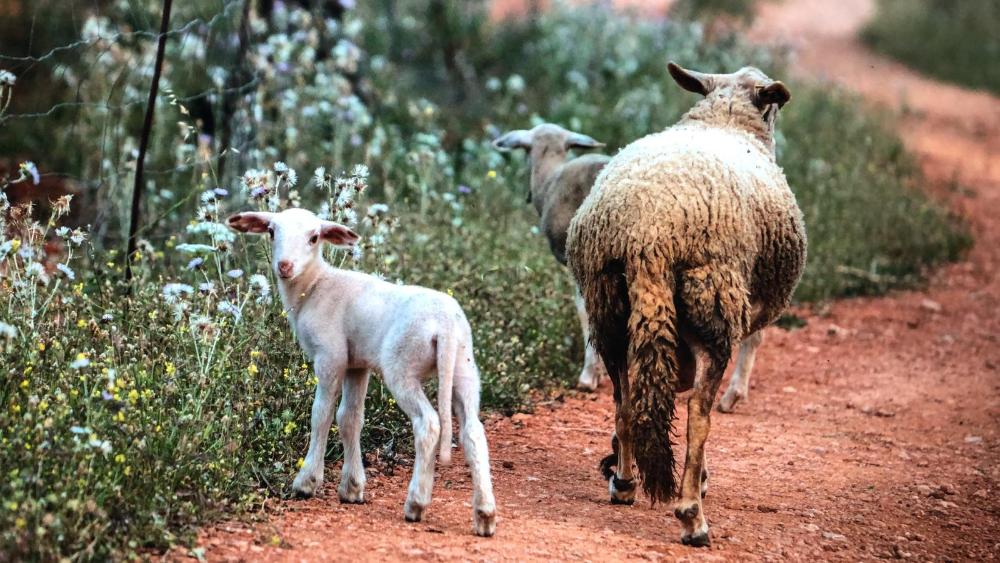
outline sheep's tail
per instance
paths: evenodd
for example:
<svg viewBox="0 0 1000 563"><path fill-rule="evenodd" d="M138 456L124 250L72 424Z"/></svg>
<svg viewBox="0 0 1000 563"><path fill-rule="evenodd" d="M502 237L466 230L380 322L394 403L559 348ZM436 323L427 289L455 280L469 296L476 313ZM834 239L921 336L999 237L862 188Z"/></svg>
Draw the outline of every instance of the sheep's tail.
<svg viewBox="0 0 1000 563"><path fill-rule="evenodd" d="M447 465L451 463L452 427L452 399L459 342L457 336L458 327L456 322L449 327L439 335L437 345L438 399L438 411L440 422L439 457L440 464Z"/></svg>
<svg viewBox="0 0 1000 563"><path fill-rule="evenodd" d="M678 380L678 337L676 325L675 290L675 277L672 271L663 269L663 260L651 260L641 256L629 265L628 288L631 309L628 322L630 336L627 372L629 388L622 402L627 408L626 424L630 432L636 462L644 491L653 503L670 501L676 494L676 482L671 439L674 414L674 393Z"/></svg>

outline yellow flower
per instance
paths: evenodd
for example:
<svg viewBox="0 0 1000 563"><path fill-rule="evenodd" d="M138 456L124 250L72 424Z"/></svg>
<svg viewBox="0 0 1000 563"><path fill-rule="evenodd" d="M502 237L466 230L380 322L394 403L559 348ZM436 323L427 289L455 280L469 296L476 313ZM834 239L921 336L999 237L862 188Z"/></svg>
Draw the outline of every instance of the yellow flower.
<svg viewBox="0 0 1000 563"><path fill-rule="evenodd" d="M15 526L20 529L26 528L27 524L26 520L22 517L18 517L15 521Z"/></svg>
<svg viewBox="0 0 1000 563"><path fill-rule="evenodd" d="M450 288L448 288L446 292L449 296L453 296L454 294L452 289Z"/></svg>
<svg viewBox="0 0 1000 563"><path fill-rule="evenodd" d="M5 505L5 506L8 510L12 512L17 510L19 506L17 502L12 501L8 501Z"/></svg>
<svg viewBox="0 0 1000 563"><path fill-rule="evenodd" d="M247 371L249 375L254 376L258 374L259 372L258 368L256 364L256 363L251 362L247 367Z"/></svg>
<svg viewBox="0 0 1000 563"><path fill-rule="evenodd" d="M21 409L20 405L16 403L14 403L11 407L11 409L15 414L20 413Z"/></svg>
<svg viewBox="0 0 1000 563"><path fill-rule="evenodd" d="M81 352L76 355L76 360L79 361L86 360L87 358L87 354L82 352Z"/></svg>
<svg viewBox="0 0 1000 563"><path fill-rule="evenodd" d="M299 458L296 463L296 467L299 469L300 469L304 466L304 462L305 463L303 458Z"/></svg>
<svg viewBox="0 0 1000 563"><path fill-rule="evenodd" d="M491 179L495 179L497 176L497 172L494 170L489 170L487 174L487 177Z"/></svg>
<svg viewBox="0 0 1000 563"><path fill-rule="evenodd" d="M297 425L293 422L290 421L285 425L284 429L284 433L287 435L292 433L295 429Z"/></svg>
<svg viewBox="0 0 1000 563"><path fill-rule="evenodd" d="M167 362L165 366L166 373L168 376L172 376L176 373L176 369L175 365L171 362Z"/></svg>
<svg viewBox="0 0 1000 563"><path fill-rule="evenodd" d="M39 401L38 408L40 412L44 412L46 411L49 404L46 400Z"/></svg>
<svg viewBox="0 0 1000 563"><path fill-rule="evenodd" d="M79 319L76 324L78 328L84 328L87 326L87 322L83 319Z"/></svg>
<svg viewBox="0 0 1000 563"><path fill-rule="evenodd" d="M116 455L114 459L116 463L120 464L124 464L126 460L125 455L120 453Z"/></svg>
<svg viewBox="0 0 1000 563"><path fill-rule="evenodd" d="M128 399L133 405L137 402L139 398L139 394L137 390L133 389L129 391L128 395Z"/></svg>
<svg viewBox="0 0 1000 563"><path fill-rule="evenodd" d="M29 380L25 379L21 381L20 385L21 389L28 389L30 385L30 384Z"/></svg>
<svg viewBox="0 0 1000 563"><path fill-rule="evenodd" d="M161 429L161 425L157 424L154 430L157 433L161 432L162 428Z"/></svg>
<svg viewBox="0 0 1000 563"><path fill-rule="evenodd" d="M41 351L45 351L46 347L45 343L43 342L39 342L38 345L38 350Z"/></svg>
<svg viewBox="0 0 1000 563"><path fill-rule="evenodd" d="M11 242L11 252L15 253L20 249L21 245L21 240L19 239L13 239Z"/></svg>
<svg viewBox="0 0 1000 563"><path fill-rule="evenodd" d="M83 282L81 282L73 286L73 291L74 295L80 296L82 295L83 287L84 286Z"/></svg>
<svg viewBox="0 0 1000 563"><path fill-rule="evenodd" d="M251 351L250 356L252 359L256 359L262 355L260 351L256 350L252 350L254 351Z"/></svg>
<svg viewBox="0 0 1000 563"><path fill-rule="evenodd" d="M33 369L33 366L28 366L23 372L24 376L28 377L27 376L32 373Z"/></svg>
<svg viewBox="0 0 1000 563"><path fill-rule="evenodd" d="M130 476L132 472L131 466L126 466L124 469L124 473L126 476Z"/></svg>
<svg viewBox="0 0 1000 563"><path fill-rule="evenodd" d="M119 411L115 416L115 420L119 422L124 422L125 419L123 411Z"/></svg>

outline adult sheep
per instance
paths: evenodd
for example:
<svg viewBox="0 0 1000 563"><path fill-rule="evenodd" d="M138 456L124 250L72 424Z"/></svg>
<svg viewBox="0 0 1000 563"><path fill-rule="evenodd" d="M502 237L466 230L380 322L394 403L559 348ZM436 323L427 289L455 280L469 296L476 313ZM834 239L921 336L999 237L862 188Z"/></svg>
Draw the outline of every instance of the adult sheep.
<svg viewBox="0 0 1000 563"><path fill-rule="evenodd" d="M806 262L806 236L801 213L774 156L774 125L779 110L791 98L786 86L750 66L731 74L702 74L669 63L670 74L682 88L705 96L672 127L629 144L608 163L570 225L567 247L568 261L582 293L591 324L592 339L615 386L618 467L609 482L612 496L633 494L633 458L644 490L654 503L678 499L674 511L684 528L682 543L698 546L709 545L709 530L702 506L702 480L706 478L704 452L712 405L734 345L772 323L788 305ZM678 494L670 442L675 394L693 388L688 407L686 460Z"/></svg>
<svg viewBox="0 0 1000 563"><path fill-rule="evenodd" d="M527 202L533 204L540 217L542 231L548 240L552 254L560 264L566 265L565 249L567 233L570 222L580 205L590 192L597 176L611 158L605 154L590 154L567 160L570 149L594 149L605 145L586 135L570 131L554 124L544 123L529 130L513 130L498 137L492 145L500 151L520 149L528 151L531 161L531 176ZM589 342L588 328L589 324L579 291L574 298L583 333L585 352L584 365L578 379L578 387L587 390L595 390L599 386L604 370L597 352Z"/></svg>

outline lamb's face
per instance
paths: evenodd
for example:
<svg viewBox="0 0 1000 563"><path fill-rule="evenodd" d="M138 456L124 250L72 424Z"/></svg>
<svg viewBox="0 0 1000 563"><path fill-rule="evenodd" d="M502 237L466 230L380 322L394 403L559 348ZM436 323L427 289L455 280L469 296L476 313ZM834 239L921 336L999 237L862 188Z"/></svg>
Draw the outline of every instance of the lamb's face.
<svg viewBox="0 0 1000 563"><path fill-rule="evenodd" d="M247 212L234 215L228 219L229 226L240 232L259 234L268 234L272 241L273 256L272 265L276 275L281 279L292 280L310 268L320 257L320 243L325 242L339 246L350 246L357 242L359 236L347 227L333 222L321 220L311 212L303 209L293 208L278 213L258 212Z"/></svg>
<svg viewBox="0 0 1000 563"><path fill-rule="evenodd" d="M571 131L557 125L549 123L543 123L529 130L513 130L498 137L493 144L498 150L505 151L516 149L522 149L530 151L534 156L537 151L541 157L541 153L560 155L573 148L597 148L605 146L589 136Z"/></svg>

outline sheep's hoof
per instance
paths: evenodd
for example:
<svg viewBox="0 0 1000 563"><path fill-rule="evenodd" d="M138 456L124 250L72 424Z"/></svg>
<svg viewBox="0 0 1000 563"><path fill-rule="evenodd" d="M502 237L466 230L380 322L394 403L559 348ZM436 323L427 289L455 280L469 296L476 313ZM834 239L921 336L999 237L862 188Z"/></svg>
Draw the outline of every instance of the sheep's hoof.
<svg viewBox="0 0 1000 563"><path fill-rule="evenodd" d="M339 499L342 504L353 504L358 505L365 504L365 501L363 493L356 496L350 495L339 494Z"/></svg>
<svg viewBox="0 0 1000 563"><path fill-rule="evenodd" d="M473 530L476 535L482 537L490 537L494 536L496 529L496 515L494 510L482 509L474 510L473 521Z"/></svg>
<svg viewBox="0 0 1000 563"><path fill-rule="evenodd" d="M698 515L700 510L697 503L691 503L686 505L678 505L674 511L675 517L686 523L692 522Z"/></svg>
<svg viewBox="0 0 1000 563"><path fill-rule="evenodd" d="M341 484L338 490L338 496L341 503L346 504L365 504L364 491L364 483L358 483L354 478L347 478L342 480Z"/></svg>
<svg viewBox="0 0 1000 563"><path fill-rule="evenodd" d="M294 480L292 488L294 497L300 499L307 499L314 496L322 483L322 479L311 475L305 477L301 475Z"/></svg>
<svg viewBox="0 0 1000 563"><path fill-rule="evenodd" d="M717 410L722 413L732 413L739 402L745 402L746 396L745 394L727 391L723 396L717 406Z"/></svg>
<svg viewBox="0 0 1000 563"><path fill-rule="evenodd" d="M711 543L709 535L707 531L701 531L693 534L683 534L681 540L683 545L694 547L709 547Z"/></svg>
<svg viewBox="0 0 1000 563"><path fill-rule="evenodd" d="M415 523L421 521L426 507L413 502L407 501L404 506L404 517L407 522Z"/></svg>
<svg viewBox="0 0 1000 563"><path fill-rule="evenodd" d="M619 479L613 475L609 479L609 491L611 504L616 505L633 505L636 492L634 480L627 480Z"/></svg>

